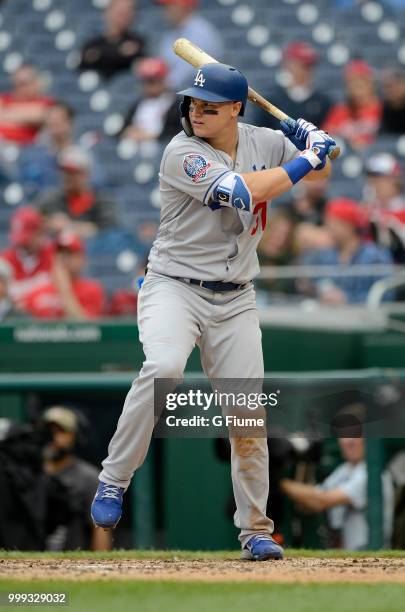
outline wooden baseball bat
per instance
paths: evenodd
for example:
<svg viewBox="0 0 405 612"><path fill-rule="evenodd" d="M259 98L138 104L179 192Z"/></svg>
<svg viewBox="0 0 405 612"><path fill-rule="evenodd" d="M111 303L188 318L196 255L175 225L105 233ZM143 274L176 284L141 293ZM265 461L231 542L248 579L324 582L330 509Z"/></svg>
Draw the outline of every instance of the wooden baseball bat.
<svg viewBox="0 0 405 612"><path fill-rule="evenodd" d="M196 68L200 68L202 65L210 63L218 63L216 60L192 42L185 38L178 38L173 45L173 49L176 54L190 64ZM281 121L286 120L293 130L296 123L294 119L290 117L250 87L248 88L248 99L255 104ZM328 155L330 159L336 159L340 154L340 148L337 146L330 148Z"/></svg>

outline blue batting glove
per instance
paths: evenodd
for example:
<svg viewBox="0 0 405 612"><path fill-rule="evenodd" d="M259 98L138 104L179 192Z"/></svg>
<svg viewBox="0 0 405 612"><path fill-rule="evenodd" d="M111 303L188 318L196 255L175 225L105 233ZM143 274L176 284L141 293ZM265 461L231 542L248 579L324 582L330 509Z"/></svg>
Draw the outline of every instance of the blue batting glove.
<svg viewBox="0 0 405 612"><path fill-rule="evenodd" d="M336 142L325 132L321 130L316 130L310 132L307 138L308 149L315 150L319 150L319 153L316 155L323 161L320 165L316 167L316 171L322 170L325 166L326 162L326 158L329 152L332 147L336 146Z"/></svg>
<svg viewBox="0 0 405 612"><path fill-rule="evenodd" d="M307 141L310 132L317 131L318 129L315 125L301 118L296 121L289 119L280 122L280 128L285 135L294 145L298 150L302 151L309 147Z"/></svg>

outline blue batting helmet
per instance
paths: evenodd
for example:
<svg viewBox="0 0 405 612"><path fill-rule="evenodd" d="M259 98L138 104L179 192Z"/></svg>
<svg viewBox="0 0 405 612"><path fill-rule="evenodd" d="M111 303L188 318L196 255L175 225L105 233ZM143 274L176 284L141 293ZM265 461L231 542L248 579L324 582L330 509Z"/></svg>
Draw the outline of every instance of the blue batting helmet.
<svg viewBox="0 0 405 612"><path fill-rule="evenodd" d="M242 106L239 114L243 117L246 105L248 93L248 83L246 78L243 74L233 67L222 63L210 63L202 66L196 72L192 86L177 93L184 96L184 101L181 105L181 114L183 127L187 133L191 128L188 117L189 104L192 97L211 102L225 102L240 101Z"/></svg>

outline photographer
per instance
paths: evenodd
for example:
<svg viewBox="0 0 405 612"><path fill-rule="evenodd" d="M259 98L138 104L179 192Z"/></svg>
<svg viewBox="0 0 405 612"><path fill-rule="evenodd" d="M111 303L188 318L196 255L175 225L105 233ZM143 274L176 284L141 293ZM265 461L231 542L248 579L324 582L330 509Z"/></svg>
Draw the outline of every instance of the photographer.
<svg viewBox="0 0 405 612"><path fill-rule="evenodd" d="M21 550L40 551L45 549L46 536L55 529L58 524L69 522L71 515L70 500L62 483L51 476L44 473L42 466L42 453L47 440L47 432L40 427L27 424L20 424L7 419L0 419L0 499L0 548L7 550Z"/></svg>
<svg viewBox="0 0 405 612"><path fill-rule="evenodd" d="M66 497L72 505L72 512L69 520L60 522L48 537L46 543L46 549L51 550L109 550L111 546L111 533L103 530L94 528L90 520L90 506L98 485L98 471L94 466L76 456L77 447L83 446L86 442L88 423L84 415L78 411L74 411L61 406L53 406L44 412L41 419L50 432L50 441L44 449L44 471L58 480L66 490Z"/></svg>

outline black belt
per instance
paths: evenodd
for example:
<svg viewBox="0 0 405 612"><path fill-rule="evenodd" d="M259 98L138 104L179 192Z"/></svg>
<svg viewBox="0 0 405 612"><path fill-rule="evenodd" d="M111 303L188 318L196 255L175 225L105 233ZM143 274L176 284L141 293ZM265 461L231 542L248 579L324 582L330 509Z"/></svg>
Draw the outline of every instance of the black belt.
<svg viewBox="0 0 405 612"><path fill-rule="evenodd" d="M190 279L178 277L173 277L185 283L196 285L209 290L216 292L223 292L230 291L241 290L247 287L251 282L239 284L231 282L215 281L205 281L194 279Z"/></svg>
<svg viewBox="0 0 405 612"><path fill-rule="evenodd" d="M170 277L185 283L190 284L196 285L209 290L216 292L223 292L230 291L241 290L249 286L253 281L249 281L241 284L231 282L215 281L206 281L181 277ZM146 267L145 272L145 277L148 271Z"/></svg>

